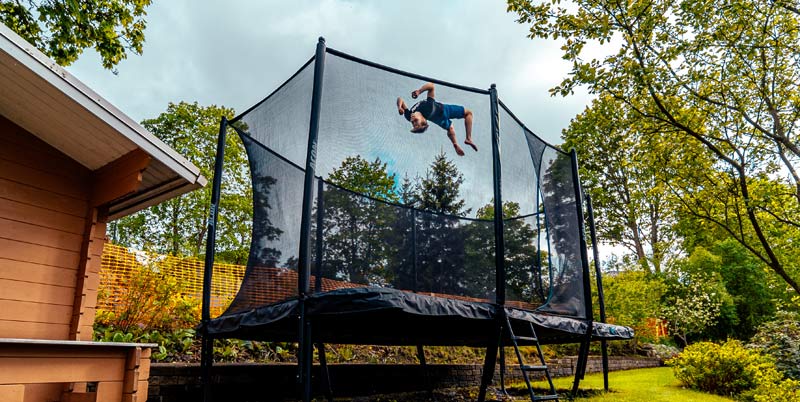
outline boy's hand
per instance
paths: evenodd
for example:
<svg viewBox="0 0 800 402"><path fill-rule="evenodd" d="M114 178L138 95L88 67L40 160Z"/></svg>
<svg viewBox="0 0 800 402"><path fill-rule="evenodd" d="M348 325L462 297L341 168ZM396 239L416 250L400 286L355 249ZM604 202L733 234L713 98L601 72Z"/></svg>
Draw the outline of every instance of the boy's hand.
<svg viewBox="0 0 800 402"><path fill-rule="evenodd" d="M414 90L413 92L412 90L411 96L414 100L415 99L419 96L420 92L419 90Z"/></svg>

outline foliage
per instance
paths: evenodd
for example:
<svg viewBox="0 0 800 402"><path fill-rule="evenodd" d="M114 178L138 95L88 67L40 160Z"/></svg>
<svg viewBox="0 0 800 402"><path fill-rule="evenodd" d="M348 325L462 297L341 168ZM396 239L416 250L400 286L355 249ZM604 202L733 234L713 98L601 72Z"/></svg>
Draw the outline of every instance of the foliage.
<svg viewBox="0 0 800 402"><path fill-rule="evenodd" d="M769 355L775 360L776 367L788 377L796 380L800 380L800 314L787 312L779 312L774 320L766 323L761 326L755 336L751 339L749 347L756 348Z"/></svg>
<svg viewBox="0 0 800 402"><path fill-rule="evenodd" d="M536 230L529 223L522 219L504 221L505 262L507 299L527 301L534 299L544 303L542 280L534 277L532 268L540 268L540 261L535 242L537 238ZM466 274L469 279L468 295L489 295L494 293L496 281L494 270L486 268L495 266L494 231L492 224L484 222L473 222L463 229L465 233ZM493 201L477 210L476 218L491 222L495 217ZM509 201L503 203L503 217L519 217L520 207L518 203ZM547 260L544 254L542 261Z"/></svg>
<svg viewBox="0 0 800 402"><path fill-rule="evenodd" d="M660 317L662 309L661 299L666 290L666 286L663 280L658 277L649 275L642 271L623 271L614 276L604 276L604 292L608 321L621 323L633 328L636 334L636 341L655 341L655 336L648 324L649 319ZM636 342L631 346L636 347Z"/></svg>
<svg viewBox="0 0 800 402"><path fill-rule="evenodd" d="M442 151L437 155L424 176L418 180L415 190L416 207L422 209L439 213L444 213L459 216L465 216L471 211L465 208L465 202L461 197L460 188L464 181L464 177L453 162L447 159L446 154Z"/></svg>
<svg viewBox="0 0 800 402"><path fill-rule="evenodd" d="M355 283L383 285L391 278L385 265L393 252L384 239L389 238L395 215L390 206L333 186L327 186L324 191L324 206L323 227L325 264L323 270L326 276ZM387 173L386 164L377 159L370 163L359 156L346 158L339 167L329 174L328 181L342 188L380 200L396 202L398 197L394 190L395 176Z"/></svg>
<svg viewBox="0 0 800 402"><path fill-rule="evenodd" d="M679 338L684 346L688 344L688 336L692 334L699 334L716 323L723 311L734 319L736 318L732 300L728 294L718 274L714 270L720 264L721 259L699 246L690 256L679 263L679 270L680 274L677 278L673 276L668 282L668 290L665 296L663 312L663 317L668 321L670 332Z"/></svg>
<svg viewBox="0 0 800 402"><path fill-rule="evenodd" d="M99 311L95 321L97 325L113 328L123 333L128 333L137 327L142 330L156 330L171 331L194 326L199 321L199 302L196 298L184 296L183 285L174 277L160 273L157 260L148 255L140 269L136 270L127 280L126 286L121 288L119 295L112 295L116 298L112 303L115 307L113 311ZM108 292L100 291L98 297L111 297Z"/></svg>
<svg viewBox="0 0 800 402"><path fill-rule="evenodd" d="M609 0L576 0L566 7L559 1L508 0L508 10L518 14L518 22L530 25L530 38L554 38L562 42L563 58L572 63L572 72L560 84L551 90L552 94L568 95L581 85L591 92L616 99L645 126L660 127L652 136L660 142L686 143L680 165L665 166L670 191L685 212L722 229L765 264L796 293L800 294L796 247L791 242L800 227L800 176L797 172L800 150L794 131L800 118L797 97L800 90L800 59L796 58L800 36L797 9L783 1L732 0L723 5L710 1L676 1L621 2ZM587 55L588 44L606 45L609 52L599 60Z"/></svg>
<svg viewBox="0 0 800 402"><path fill-rule="evenodd" d="M112 223L109 230L113 241L121 245L179 256L200 256L204 249L212 186L205 187L172 199ZM220 118L234 114L232 109L214 106L201 106L196 103L169 103L166 111L155 118L142 121L145 127L200 169L201 174L207 178L212 179ZM245 153L241 143L235 136L227 135L225 154L221 200L216 244L218 259L240 264L246 260L252 225L252 193Z"/></svg>
<svg viewBox="0 0 800 402"><path fill-rule="evenodd" d="M93 47L101 57L104 68L113 69L119 62L127 57L127 50L141 55L144 38L146 8L151 4L151 0L72 0L68 1L46 0L0 0L0 21L61 65L65 66L75 62L84 49Z"/></svg>
<svg viewBox="0 0 800 402"><path fill-rule="evenodd" d="M652 124L644 124L620 102L607 95L602 95L571 121L569 126L562 134L565 148L574 148L581 158L580 173L584 186L591 194L596 217L598 238L603 241L622 245L635 256L640 266L652 273L659 273L667 261L675 241L672 226L674 222L673 209L662 166L656 159L666 153L675 154L674 148L681 144L652 141L651 133L660 129Z"/></svg>
<svg viewBox="0 0 800 402"><path fill-rule="evenodd" d="M800 381L789 379L791 380L775 381L766 381L747 396L750 397L756 402L795 402L800 400Z"/></svg>
<svg viewBox="0 0 800 402"><path fill-rule="evenodd" d="M708 342L699 342L686 347L682 353L675 358L669 361L677 379L690 388L721 395L737 395L745 391L754 389L763 383L780 381L781 376L770 359L754 350L745 348L738 340L730 340L721 345Z"/></svg>

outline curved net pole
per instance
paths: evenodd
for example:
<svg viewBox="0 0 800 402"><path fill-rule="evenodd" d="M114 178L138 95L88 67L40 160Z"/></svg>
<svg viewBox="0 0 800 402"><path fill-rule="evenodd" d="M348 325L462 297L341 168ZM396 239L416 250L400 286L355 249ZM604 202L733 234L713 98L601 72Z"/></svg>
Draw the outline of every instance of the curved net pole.
<svg viewBox="0 0 800 402"><path fill-rule="evenodd" d="M587 329L585 336L581 344L575 375L572 392L574 398L577 393L580 381L584 376L588 359L589 349L593 328L593 318L590 275L589 270L584 218L583 205L583 200L579 173L577 155L574 148L570 150L570 154L572 165L572 175L575 191L577 213L579 234L579 239L581 254L581 261L583 276L583 288Z"/></svg>
<svg viewBox="0 0 800 402"><path fill-rule="evenodd" d="M212 400L210 378L210 372L213 361L213 340L208 333L208 325L210 321L210 309L213 268L215 253L216 230L218 218L218 208L220 200L221 186L227 126L228 120L223 115L221 119L218 140L212 189L210 214L207 225L207 237L203 283L201 327L202 325L201 362L201 381L203 389L203 401L208 402Z"/></svg>
<svg viewBox="0 0 800 402"><path fill-rule="evenodd" d="M591 196L587 192L586 196L587 210L589 222L589 228L593 251L594 264L599 305L600 322L606 323L606 316L600 262L595 223ZM607 340L601 339L601 346L602 359L604 382L604 390L607 392L609 388L608 375L609 372L608 361Z"/></svg>
<svg viewBox="0 0 800 402"><path fill-rule="evenodd" d="M492 84L489 91L490 99L490 113L492 133L493 180L494 188L494 220L496 287L495 303L498 314L495 334L492 335L487 347L478 401L482 402L485 400L486 390L494 375L495 366L497 359L498 347L502 347L501 341L503 334L502 327L505 320L505 285L506 279L504 261L504 229L502 202L501 171L499 132L499 109L496 85Z"/></svg>
<svg viewBox="0 0 800 402"><path fill-rule="evenodd" d="M311 324L306 314L306 304L308 295L310 291L310 237L312 214L313 194L314 190L313 185L315 172L318 135L326 48L325 39L320 36L316 49L313 90L306 161L300 233L300 249L298 255L298 292L300 312L298 334L298 384L301 389L301 397L304 402L309 402L311 398L311 369L313 354L313 346L311 336Z"/></svg>

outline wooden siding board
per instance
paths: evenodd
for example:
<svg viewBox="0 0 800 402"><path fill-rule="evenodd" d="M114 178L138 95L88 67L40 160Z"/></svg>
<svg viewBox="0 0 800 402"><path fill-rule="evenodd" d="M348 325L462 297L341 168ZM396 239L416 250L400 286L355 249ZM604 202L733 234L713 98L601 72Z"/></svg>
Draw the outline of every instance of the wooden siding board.
<svg viewBox="0 0 800 402"><path fill-rule="evenodd" d="M0 336L4 337L15 338L46 339L51 339L55 340L62 339L68 339L70 327L68 323L61 324L30 322L10 321L6 321L0 320Z"/></svg>
<svg viewBox="0 0 800 402"><path fill-rule="evenodd" d="M0 299L0 321L25 322L31 322L55 324L69 324L71 319L72 311L72 306L68 306L21 301L7 300ZM5 334L0 333L5 338Z"/></svg>
<svg viewBox="0 0 800 402"><path fill-rule="evenodd" d="M4 279L0 279L0 300L18 301L50 304L67 306L71 306L74 296L74 287L67 287L28 283L23 283L16 281Z"/></svg>
<svg viewBox="0 0 800 402"><path fill-rule="evenodd" d="M0 279L6 279L20 282L20 286L24 286L25 283L62 286L74 289L76 281L76 268L65 268L48 266L25 262L10 260L0 256Z"/></svg>
<svg viewBox="0 0 800 402"><path fill-rule="evenodd" d="M21 222L0 217L0 238L12 239L38 245L72 251L79 251L81 247L82 236L76 234L37 225Z"/></svg>
<svg viewBox="0 0 800 402"><path fill-rule="evenodd" d="M0 256L13 260L66 268L73 268L77 267L80 261L80 253L76 252L52 248L8 239L0 238Z"/></svg>
<svg viewBox="0 0 800 402"><path fill-rule="evenodd" d="M71 179L80 179L87 176L91 171L53 148L48 144L19 127L15 128L28 135L13 135L14 128L8 126L12 123L0 117L0 140L7 145L0 148L0 157L18 164L34 168L55 176ZM8 122L4 125L3 120Z"/></svg>
<svg viewBox="0 0 800 402"><path fill-rule="evenodd" d="M3 198L38 207L78 217L82 219L86 217L86 212L88 205L88 200L58 194L22 183L11 180L0 178L0 198Z"/></svg>
<svg viewBox="0 0 800 402"><path fill-rule="evenodd" d="M0 198L0 217L14 220L49 228L57 229L76 234L83 234L85 219L36 206L5 198Z"/></svg>
<svg viewBox="0 0 800 402"><path fill-rule="evenodd" d="M87 199L89 195L89 184L88 180L79 181L51 175L46 172L22 165L0 158L0 178L6 179L22 183L58 194L64 195L79 199Z"/></svg>

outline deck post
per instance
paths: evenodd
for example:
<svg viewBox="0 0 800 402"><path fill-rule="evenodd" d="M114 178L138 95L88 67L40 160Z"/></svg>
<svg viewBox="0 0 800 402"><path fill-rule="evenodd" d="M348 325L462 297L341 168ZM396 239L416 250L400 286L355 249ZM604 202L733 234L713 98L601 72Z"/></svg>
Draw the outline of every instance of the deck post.
<svg viewBox="0 0 800 402"><path fill-rule="evenodd" d="M207 236L203 282L202 307L201 317L202 321L201 366L201 381L203 389L203 401L208 402L212 400L210 379L210 372L213 361L213 341L208 333L208 327L210 320L210 310L212 279L215 254L216 231L221 189L221 182L223 171L226 136L228 122L227 118L223 116L220 123L212 188L210 214L207 224Z"/></svg>
<svg viewBox="0 0 800 402"><path fill-rule="evenodd" d="M299 310L298 337L299 346L298 351L298 375L297 379L302 400L306 402L311 401L311 369L313 354L313 345L311 337L311 324L306 314L307 297L310 290L310 232L311 226L315 171L317 151L317 145L321 107L323 79L326 50L325 38L320 37L316 48L313 89L305 172L300 233L300 249L298 255L298 286Z"/></svg>

